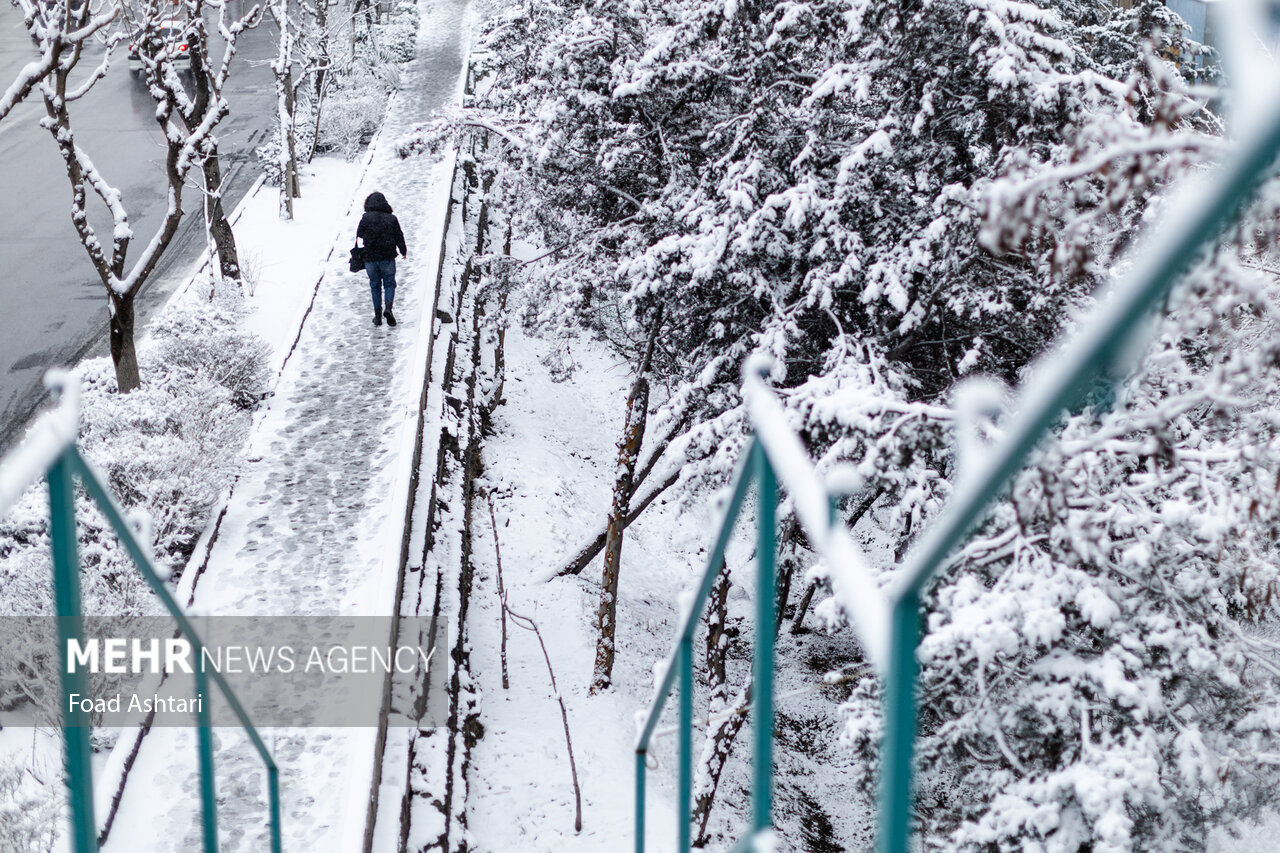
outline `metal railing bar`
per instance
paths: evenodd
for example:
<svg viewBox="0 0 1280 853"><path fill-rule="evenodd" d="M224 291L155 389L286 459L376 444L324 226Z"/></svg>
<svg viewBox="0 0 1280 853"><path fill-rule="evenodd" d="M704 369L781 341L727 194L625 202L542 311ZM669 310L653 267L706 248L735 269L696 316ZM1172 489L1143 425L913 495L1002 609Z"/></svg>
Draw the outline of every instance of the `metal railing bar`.
<svg viewBox="0 0 1280 853"><path fill-rule="evenodd" d="M149 552L138 540L126 519L123 510L92 465L72 445L63 457L70 461L86 490L116 531L119 539L131 556L144 579L179 626L179 630L190 639L196 652L203 650L203 640L161 579L162 572L155 564ZM268 769L268 796L271 816L272 853L279 853L281 846L279 813L278 770L266 746L234 692L216 668L204 673L204 666L198 666L197 686L204 676L212 679ZM202 713L200 722L201 732L208 732L208 716ZM203 733L200 747L203 756L206 745ZM211 774L212 750L210 741L208 754ZM204 768L202 760L202 799L204 788ZM210 776L209 790L212 795L212 780ZM196 660L203 660L202 653Z"/></svg>
<svg viewBox="0 0 1280 853"><path fill-rule="evenodd" d="M205 851L218 851L216 790L210 707L201 701L197 705L197 732L200 767L200 790L202 805L202 813L209 816L204 822L203 832ZM203 665L204 649L202 642L194 641L193 646L194 658L202 663L196 666L194 675L197 697L208 695L208 677Z"/></svg>
<svg viewBox="0 0 1280 853"><path fill-rule="evenodd" d="M771 826L772 782L772 741L774 717L774 635L776 598L776 515L778 499L778 481L766 446L762 441L755 455L755 479L758 487L756 623L753 668L757 711L753 728L754 735L753 831L758 832ZM828 513L829 502L823 499L823 513Z"/></svg>
<svg viewBox="0 0 1280 853"><path fill-rule="evenodd" d="M767 356L757 355L749 359L743 369L743 398L756 439L763 447L783 487L792 500L796 517L822 563L826 565L836 601L850 616L866 656L880 673L884 673L888 658L889 602L879 588L876 578L846 530L833 521L828 493L798 437L788 426L783 406L764 382L773 364Z"/></svg>
<svg viewBox="0 0 1280 853"><path fill-rule="evenodd" d="M646 756L645 752L637 750L635 754L636 767L635 777L636 781L635 800L635 847L636 853L644 853L645 845L645 817L646 809L645 786L645 766Z"/></svg>
<svg viewBox="0 0 1280 853"><path fill-rule="evenodd" d="M4 457L4 464L0 471L0 516L7 515L33 483L43 479L68 448L75 443L78 433L79 388L63 370L50 370L43 381L56 399L56 407L42 414L20 445Z"/></svg>
<svg viewBox="0 0 1280 853"><path fill-rule="evenodd" d="M75 450L74 454L77 470L86 489L115 529L149 585L178 624L180 631L191 639L194 644L203 646L202 638L160 578L162 572L155 564L148 551L139 542L125 519L123 510L115 500L92 465ZM247 731L264 760L269 764L274 764L265 746L257 736L250 719L229 685L216 668L207 672L224 695L240 723Z"/></svg>
<svg viewBox="0 0 1280 853"><path fill-rule="evenodd" d="M682 853L688 853L691 849L691 816L693 775L692 737L693 691L693 643L691 637L684 637L680 642L679 741L679 812L678 850Z"/></svg>
<svg viewBox="0 0 1280 853"><path fill-rule="evenodd" d="M991 452L987 463L972 481L960 484L953 499L908 556L899 579L890 590L894 600L922 589L932 574L984 514L988 505L1001 494L1028 456L1066 408L1081 399L1091 382L1110 371L1114 383L1119 362L1136 348L1130 335L1205 247L1233 223L1260 183L1273 172L1280 145L1280 104L1273 104L1260 130L1241 143L1237 153L1204 180L1188 182L1171 205L1172 213L1135 257L1146 254L1151 260L1138 264L1081 324L1070 343L1043 356L1026 387L1020 414Z"/></svg>
<svg viewBox="0 0 1280 853"><path fill-rule="evenodd" d="M884 682L884 708L886 727L881 747L882 763L880 815L881 827L879 848L883 851L907 853L910 837L910 817L916 712L915 687L917 669L916 654L919 632L919 598L910 590L906 596L897 600L892 613L891 657Z"/></svg>
<svg viewBox="0 0 1280 853"><path fill-rule="evenodd" d="M751 464L758 446L754 439L742 455L733 483L733 490L720 527L715 546L712 551L694 597L684 615L674 648L670 654L663 678L658 687L647 718L637 742L636 750L641 753L646 750L677 675L681 642L686 638L692 639L702 611L722 561L738 515L752 480Z"/></svg>
<svg viewBox="0 0 1280 853"><path fill-rule="evenodd" d="M48 467L45 474L48 483L50 514L50 534L53 568L54 597L59 636L83 636L74 499L74 480L70 459L75 453L69 446ZM98 849L92 780L89 716L78 703L68 707L64 721L65 765L72 822L70 844L75 853L96 853ZM58 645L64 696L88 695L87 678L82 669L73 669L69 664L69 649L64 641Z"/></svg>

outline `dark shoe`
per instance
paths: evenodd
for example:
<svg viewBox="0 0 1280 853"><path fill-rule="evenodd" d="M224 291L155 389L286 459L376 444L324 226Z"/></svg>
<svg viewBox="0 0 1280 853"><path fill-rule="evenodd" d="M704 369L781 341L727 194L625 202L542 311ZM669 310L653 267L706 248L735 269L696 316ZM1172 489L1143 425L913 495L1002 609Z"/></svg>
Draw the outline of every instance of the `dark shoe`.
<svg viewBox="0 0 1280 853"><path fill-rule="evenodd" d="M373 319L373 324L376 326L382 326L382 316L381 312L375 312Z"/></svg>
<svg viewBox="0 0 1280 853"><path fill-rule="evenodd" d="M384 312L385 317L388 325L393 327L397 325L397 322L393 314L391 309L388 307Z"/></svg>

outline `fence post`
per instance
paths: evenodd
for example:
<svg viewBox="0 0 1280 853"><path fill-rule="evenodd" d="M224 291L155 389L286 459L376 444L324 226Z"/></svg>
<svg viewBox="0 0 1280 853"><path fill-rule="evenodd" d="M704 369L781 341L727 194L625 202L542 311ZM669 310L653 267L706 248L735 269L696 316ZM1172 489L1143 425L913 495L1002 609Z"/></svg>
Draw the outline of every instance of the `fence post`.
<svg viewBox="0 0 1280 853"><path fill-rule="evenodd" d="M645 801L646 769L645 765L646 753L637 749L635 758L636 762L636 769L635 778L636 782L635 801L635 853L644 853L645 847Z"/></svg>
<svg viewBox="0 0 1280 853"><path fill-rule="evenodd" d="M889 658L884 697L884 707L886 731L882 746L881 853L907 853L909 844L915 726L915 712L916 650L918 641L919 597L915 589L908 589L892 606Z"/></svg>
<svg viewBox="0 0 1280 853"><path fill-rule="evenodd" d="M71 846L74 853L94 853L98 850L96 821L94 815L89 718L80 705L71 703L72 695L88 699L87 679L80 669L72 670L68 644L69 639L81 640L84 636L81 604L74 497L74 483L69 455L75 451L69 448L61 454L46 474L49 491L50 515L50 533L53 568L53 585L58 631L64 706L65 763L72 828Z"/></svg>
<svg viewBox="0 0 1280 853"><path fill-rule="evenodd" d="M679 650L679 665L680 669L678 737L679 741L679 798L677 812L679 823L679 853L688 853L691 849L691 813L693 774L692 740L693 680L692 628L690 634L681 639Z"/></svg>
<svg viewBox="0 0 1280 853"><path fill-rule="evenodd" d="M211 721L209 707L205 702L211 702L207 673L204 668L204 650L201 642L194 642L193 649L196 657L195 676L195 688L197 703L197 723L198 749L200 764L200 789L202 808L202 833L205 853L218 853L217 810Z"/></svg>
<svg viewBox="0 0 1280 853"><path fill-rule="evenodd" d="M752 835L771 826L773 703L773 675L774 653L776 532L777 480L762 444L756 443L754 466L758 491L757 544L757 584L756 631L753 680L756 686L754 733L755 733Z"/></svg>
<svg viewBox="0 0 1280 853"><path fill-rule="evenodd" d="M268 788L271 825L271 853L282 853L281 807L280 806L278 768L273 761L268 767Z"/></svg>

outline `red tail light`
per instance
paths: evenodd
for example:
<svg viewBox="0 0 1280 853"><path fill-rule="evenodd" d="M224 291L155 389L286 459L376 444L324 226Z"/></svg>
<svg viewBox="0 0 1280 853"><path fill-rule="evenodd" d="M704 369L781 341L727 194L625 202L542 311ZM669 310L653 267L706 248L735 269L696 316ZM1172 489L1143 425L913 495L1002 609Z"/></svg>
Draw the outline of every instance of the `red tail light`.
<svg viewBox="0 0 1280 853"><path fill-rule="evenodd" d="M182 44L178 46L179 51L184 52L188 51L188 45L186 44Z"/></svg>

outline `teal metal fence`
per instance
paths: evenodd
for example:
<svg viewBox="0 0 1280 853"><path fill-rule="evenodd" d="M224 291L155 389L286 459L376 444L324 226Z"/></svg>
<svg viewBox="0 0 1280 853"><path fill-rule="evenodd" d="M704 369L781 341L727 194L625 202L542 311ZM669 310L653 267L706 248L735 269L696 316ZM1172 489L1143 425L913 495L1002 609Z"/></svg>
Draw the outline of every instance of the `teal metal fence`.
<svg viewBox="0 0 1280 853"><path fill-rule="evenodd" d="M944 512L928 527L883 592L845 530L830 519L831 498L764 379L771 370L767 361L749 362L744 372L743 396L753 436L732 486L732 495L709 561L683 619L668 665L636 745L635 850L644 852L646 760L653 735L669 695L679 682L678 850L689 851L692 760L693 637L745 497L753 482L759 488L754 676L756 686L751 828L737 849L751 850L771 825L775 515L779 485L790 495L796 517L829 576L837 602L850 618L865 653L884 682L885 727L880 798L879 849L884 853L909 851L917 664L921 597L929 581L1003 493L1047 431L1097 383L1120 382L1157 305L1187 268L1236 222L1264 179L1274 173L1280 149L1280 105L1275 103L1219 170L1179 191L1164 222L1136 254L1132 270L1079 325L1079 335L1038 363L1013 409L1014 417L973 476L960 483Z"/></svg>
<svg viewBox="0 0 1280 853"><path fill-rule="evenodd" d="M667 699L679 677L678 736L679 783L678 787L679 851L687 853L691 845L690 809L692 800L693 642L700 616L719 571L723 570L725 551L747 493L754 482L758 488L757 535L759 539L756 612L756 645L753 666L757 697L753 707L758 719L772 720L772 702L774 598L774 520L777 497L776 479L769 458L758 441L753 440L743 457L744 461L734 481L730 501L707 565L677 636L677 641L636 746L636 852L643 853L645 846L645 791L648 751ZM751 838L770 828L772 744L770 724L754 726L754 773Z"/></svg>
<svg viewBox="0 0 1280 853"><path fill-rule="evenodd" d="M89 715L78 705L71 709L66 698L72 694L89 695L84 668L68 666L68 640L83 638L75 507L76 478L110 523L141 574L191 644L195 660L203 661L203 643L182 609L170 593L162 578L168 576L153 563L148 547L140 541L101 476L79 452L76 443L79 416L77 386L65 373L54 371L45 380L58 405L33 428L27 441L9 456L0 470L0 514L6 513L29 486L43 476L48 483L54 599L59 638L64 717L65 765L71 820L70 846L74 853L91 853L99 849L94 809ZM271 853L281 853L281 818L278 771L272 757L235 694L218 671L195 666L195 693L209 697L209 680L216 684L264 763L267 773ZM217 811L210 702L198 702L196 715L201 801L202 842L205 853L218 853Z"/></svg>

